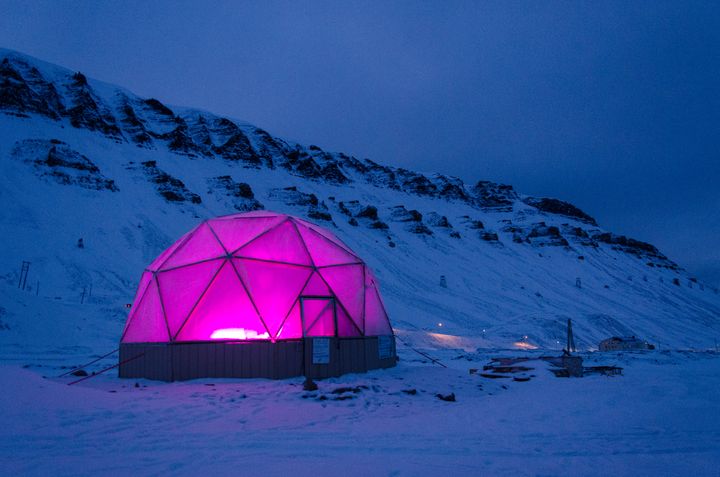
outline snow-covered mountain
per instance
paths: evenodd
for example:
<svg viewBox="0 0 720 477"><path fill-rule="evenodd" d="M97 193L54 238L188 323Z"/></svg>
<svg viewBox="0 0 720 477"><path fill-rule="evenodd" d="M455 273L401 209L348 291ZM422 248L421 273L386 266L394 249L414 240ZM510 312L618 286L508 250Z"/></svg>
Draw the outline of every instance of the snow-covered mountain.
<svg viewBox="0 0 720 477"><path fill-rule="evenodd" d="M0 340L7 356L32 344L55 349L64 346L85 350L107 347L118 340L142 269L167 246L200 221L208 217L263 208L296 214L333 230L375 269L394 325L401 340L424 346L471 348L479 346L562 348L567 318L572 318L578 346L589 349L610 335L638 335L665 347L710 347L720 332L720 294L694 279L652 245L606 231L592 217L572 205L556 199L527 197L509 186L485 181L468 184L457 178L438 174L427 175L280 139L255 126L195 109L173 107L10 50L0 50L0 221L4 235L0 251ZM22 260L31 263L24 290L18 290Z"/></svg>

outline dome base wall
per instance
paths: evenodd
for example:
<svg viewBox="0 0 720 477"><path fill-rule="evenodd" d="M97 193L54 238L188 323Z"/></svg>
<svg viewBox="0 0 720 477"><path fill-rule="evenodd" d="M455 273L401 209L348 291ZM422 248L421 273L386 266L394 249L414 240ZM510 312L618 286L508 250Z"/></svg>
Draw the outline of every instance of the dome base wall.
<svg viewBox="0 0 720 477"><path fill-rule="evenodd" d="M259 378L282 379L300 376L306 376L314 379L338 376L349 373L362 373L374 369L394 367L397 361L394 336L381 337L339 338L307 338L274 342L266 341L229 341L154 343L120 343L119 378L141 378L165 381L178 381L202 378Z"/></svg>

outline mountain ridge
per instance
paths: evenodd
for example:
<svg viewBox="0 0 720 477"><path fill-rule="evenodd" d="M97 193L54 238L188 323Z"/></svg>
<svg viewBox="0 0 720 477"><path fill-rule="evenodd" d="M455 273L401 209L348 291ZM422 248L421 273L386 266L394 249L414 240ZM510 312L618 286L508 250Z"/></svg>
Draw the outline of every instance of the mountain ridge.
<svg viewBox="0 0 720 477"><path fill-rule="evenodd" d="M300 215L332 229L370 258L371 265L378 270L400 333L434 346L444 344L430 334L445 331L472 338L476 343L507 347L524 336L533 346L556 347L562 334L558 324L570 316L579 322L575 328L586 335L586 346L607 332L643 334L668 345L706 342L690 335L700 326L715 334L720 307L716 291L695 280L652 245L601 229L594 218L568 202L551 198L535 198L517 192L512 186L481 180L468 185L459 178L441 174L428 175L278 138L255 126L191 108L166 106L154 98L141 98L124 89L10 50L0 50L0 124L3 128L0 153L5 169L5 191L1 196L9 208L0 219L5 227L19 227L29 240L48 245L60 234L66 247L80 233L90 245L105 237L126 260L103 251L67 251L68 255L34 251L33 265L42 269L54 289L77 293L82 282L91 282L105 293L103 307L127 299L141 270L159 252L203 217L267 208ZM6 252L4 261L27 255L30 245L12 244ZM683 316L683 323L652 324L656 317ZM16 282L17 272L6 273L6 283ZM451 286L437 288L441 274ZM52 228L68 228L67 235Z"/></svg>

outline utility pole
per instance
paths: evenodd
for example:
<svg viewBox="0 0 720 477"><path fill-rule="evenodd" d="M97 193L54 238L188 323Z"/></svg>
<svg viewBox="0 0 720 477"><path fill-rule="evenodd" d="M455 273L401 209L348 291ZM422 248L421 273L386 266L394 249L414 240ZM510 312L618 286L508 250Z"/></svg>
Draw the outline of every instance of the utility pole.
<svg viewBox="0 0 720 477"><path fill-rule="evenodd" d="M19 283L17 287L25 291L26 287L27 279L29 271L30 263L29 261L22 261L22 263Z"/></svg>
<svg viewBox="0 0 720 477"><path fill-rule="evenodd" d="M572 328L572 324L571 319L568 319L567 330L567 346L566 348L568 353L577 351L576 349Z"/></svg>

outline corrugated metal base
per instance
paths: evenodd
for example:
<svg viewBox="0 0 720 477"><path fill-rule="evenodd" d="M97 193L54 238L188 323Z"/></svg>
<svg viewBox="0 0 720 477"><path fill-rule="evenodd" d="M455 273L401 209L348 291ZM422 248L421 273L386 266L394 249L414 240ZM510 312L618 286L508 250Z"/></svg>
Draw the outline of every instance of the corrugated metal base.
<svg viewBox="0 0 720 477"><path fill-rule="evenodd" d="M313 364L313 338L274 342L265 341L231 342L148 343L120 343L119 378L143 378L166 381L175 381L202 378L262 378L281 379L303 375L313 378L324 378L350 373L359 373L374 369L394 367L396 363L395 341L393 336L391 357L380 358L377 336L360 338L329 338L329 364Z"/></svg>

